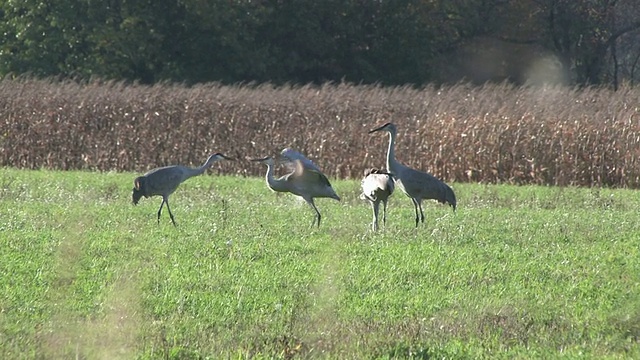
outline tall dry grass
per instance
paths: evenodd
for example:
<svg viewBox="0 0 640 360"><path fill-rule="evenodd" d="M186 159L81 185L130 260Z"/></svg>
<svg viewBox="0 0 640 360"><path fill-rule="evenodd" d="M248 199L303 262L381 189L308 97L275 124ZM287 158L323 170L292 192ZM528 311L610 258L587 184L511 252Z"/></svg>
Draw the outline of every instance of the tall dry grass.
<svg viewBox="0 0 640 360"><path fill-rule="evenodd" d="M249 85L227 86L208 84L191 87L169 84L147 86L110 82L79 83L28 79L5 79L0 82L0 159L2 165L26 168L144 171L157 166L177 163L199 165L210 153L218 151L240 158L273 154L287 146L297 148L319 164L331 177L358 178L366 167L383 166L388 138L380 134L368 135L367 130L390 120L399 127L397 150L399 160L410 166L428 171L447 181L501 183L633 187L640 187L640 90L628 87L615 92L598 88L530 88L495 85L476 87L464 84L439 88L384 87L331 84L320 86L291 86ZM263 174L261 167L243 161L219 163L220 172L250 175Z"/></svg>

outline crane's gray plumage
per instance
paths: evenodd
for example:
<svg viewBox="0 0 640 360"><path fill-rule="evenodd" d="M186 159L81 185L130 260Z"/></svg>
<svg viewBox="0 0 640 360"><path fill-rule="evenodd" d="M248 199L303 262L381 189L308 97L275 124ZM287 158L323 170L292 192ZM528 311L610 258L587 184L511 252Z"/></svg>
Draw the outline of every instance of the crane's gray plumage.
<svg viewBox="0 0 640 360"><path fill-rule="evenodd" d="M157 168L150 171L134 180L134 186L132 196L133 204L137 205L139 201L143 196L146 198L153 196L162 196L163 199L157 214L159 224L162 207L166 204L171 220L174 226L176 225L174 218L169 206L168 198L177 188L181 183L190 178L204 173L214 162L224 159L228 160L232 159L220 153L217 153L210 156L202 166L196 168L192 168L180 165L175 165Z"/></svg>
<svg viewBox="0 0 640 360"><path fill-rule="evenodd" d="M446 184L430 174L410 168L398 162L395 158L394 148L397 131L396 126L392 123L387 123L379 127L369 131L369 134L380 131L385 131L389 133L390 138L387 155L387 169L393 174L395 181L398 186L405 194L411 198L414 205L416 217L416 228L420 220L424 223L424 215L422 207L422 199L434 199L441 203L448 203L455 212L456 206L456 198L452 189Z"/></svg>
<svg viewBox="0 0 640 360"><path fill-rule="evenodd" d="M290 148L286 148L281 151L280 155L283 160L287 160L283 162L292 172L295 168L294 164L295 160L300 160L303 164L305 168L316 171L322 173L319 167L299 152Z"/></svg>
<svg viewBox="0 0 640 360"><path fill-rule="evenodd" d="M301 197L313 208L316 214L312 226L315 225L317 218L317 226L320 227L321 215L314 203L314 198L331 198L340 201L340 197L335 192L326 176L320 172L317 166L305 166L305 160L298 158L291 161L287 158L283 159L285 164L293 170L289 173L279 178L274 177L275 160L271 157L250 160L265 164L267 166L266 183L271 190L277 192L288 192Z"/></svg>
<svg viewBox="0 0 640 360"><path fill-rule="evenodd" d="M372 225L373 231L377 231L378 227L378 218L380 201L382 202L384 211L383 218L383 223L386 224L387 200L393 193L395 187L392 174L382 170L373 168L365 171L364 177L361 182L362 193L360 197L364 200L367 200L371 203L373 212L373 218Z"/></svg>

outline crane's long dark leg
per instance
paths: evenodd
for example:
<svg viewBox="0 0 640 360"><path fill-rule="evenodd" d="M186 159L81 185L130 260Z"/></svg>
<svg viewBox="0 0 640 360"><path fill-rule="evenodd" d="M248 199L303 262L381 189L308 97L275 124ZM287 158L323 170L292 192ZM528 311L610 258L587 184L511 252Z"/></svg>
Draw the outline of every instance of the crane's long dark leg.
<svg viewBox="0 0 640 360"><path fill-rule="evenodd" d="M422 206L422 199L418 200L417 199L417 203L420 211L421 218L421 222L424 223L424 219L425 219Z"/></svg>
<svg viewBox="0 0 640 360"><path fill-rule="evenodd" d="M416 227L418 227L420 218L419 217L418 203L416 199L412 198L411 198L414 205L415 213L415 219Z"/></svg>
<svg viewBox="0 0 640 360"><path fill-rule="evenodd" d="M315 205L313 199L305 199L311 206L315 211L316 213L316 217L314 217L314 220L312 224L312 228L315 224L317 218L317 225L319 229L321 219L321 215L319 211Z"/></svg>
<svg viewBox="0 0 640 360"><path fill-rule="evenodd" d="M161 203L160 207L157 213L157 221L159 225L160 222L160 218L163 205L164 207L165 201L164 196L163 199Z"/></svg>
<svg viewBox="0 0 640 360"><path fill-rule="evenodd" d="M177 226L175 222L174 217L171 211L169 206L168 197L164 201L166 204L167 209L169 213L171 220L174 226Z"/></svg>
<svg viewBox="0 0 640 360"><path fill-rule="evenodd" d="M377 231L378 227L379 204L380 203L379 200L377 200L372 202L373 214L373 222L372 227L374 232Z"/></svg>
<svg viewBox="0 0 640 360"><path fill-rule="evenodd" d="M387 204L387 200L384 200L383 203L383 212L384 210L383 217L383 223L386 228L386 220Z"/></svg>

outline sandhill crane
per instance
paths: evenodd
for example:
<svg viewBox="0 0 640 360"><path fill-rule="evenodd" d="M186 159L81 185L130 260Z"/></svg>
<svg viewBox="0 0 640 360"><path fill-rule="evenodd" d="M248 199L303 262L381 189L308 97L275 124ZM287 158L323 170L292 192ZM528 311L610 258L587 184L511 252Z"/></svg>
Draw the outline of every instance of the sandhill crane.
<svg viewBox="0 0 640 360"><path fill-rule="evenodd" d="M141 197L162 196L162 201L157 214L159 224L162 208L165 203L173 225L176 226L175 220L169 206L168 198L177 188L181 183L190 178L204 173L214 162L224 159L229 160L234 160L220 153L217 153L210 156L202 166L195 168L191 168L180 165L175 165L157 168L150 171L134 180L134 186L132 196L133 204L137 205Z"/></svg>
<svg viewBox="0 0 640 360"><path fill-rule="evenodd" d="M387 200L392 194L395 188L392 174L382 170L373 168L365 171L364 177L361 182L362 193L360 197L364 200L367 200L371 203L373 212L373 218L372 225L373 231L377 231L378 227L378 218L380 201L382 202L384 211L383 218L383 224L386 224Z"/></svg>
<svg viewBox="0 0 640 360"><path fill-rule="evenodd" d="M396 183L403 192L412 199L414 205L416 217L416 228L420 221L424 222L424 215L422 207L422 199L434 199L441 203L448 203L455 212L456 206L456 198L452 189L446 184L430 174L410 168L398 162L395 158L394 148L397 131L396 126L392 123L387 123L379 127L369 131L369 134L380 131L385 131L389 133L390 138L387 155L387 169L392 173Z"/></svg>
<svg viewBox="0 0 640 360"><path fill-rule="evenodd" d="M315 224L317 218L317 226L320 227L321 215L314 203L314 198L331 198L340 201L340 197L335 192L326 176L319 171L315 165L312 167L305 167L305 162L301 159L296 159L292 161L286 159L285 162L293 170L289 173L279 178L274 178L274 174L275 160L271 157L264 157L266 158L252 159L250 160L262 163L267 166L266 181L268 186L272 191L279 192L288 192L301 197L313 208L316 213L312 224L312 228Z"/></svg>

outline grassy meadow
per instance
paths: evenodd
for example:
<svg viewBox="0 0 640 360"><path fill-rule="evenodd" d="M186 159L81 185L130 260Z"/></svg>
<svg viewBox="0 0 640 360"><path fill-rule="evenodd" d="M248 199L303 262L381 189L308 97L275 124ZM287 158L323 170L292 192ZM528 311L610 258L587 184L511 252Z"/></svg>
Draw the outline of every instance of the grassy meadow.
<svg viewBox="0 0 640 360"><path fill-rule="evenodd" d="M5 359L28 358L128 359L363 358L463 359L468 358L588 358L607 359L640 358L640 192L622 189L465 184L451 183L458 197L458 212L432 201L425 204L426 223L415 229L411 201L398 191L390 201L387 226L372 234L370 205L359 199L359 180L333 180L333 184L343 201L316 200L324 219L319 229L311 229L313 210L292 196L269 192L262 178L206 175L187 180L169 199L179 227L173 227L165 208L159 225L155 217L161 198L143 199L137 207L130 204L134 173L20 170L1 168L0 181L0 357Z"/></svg>

